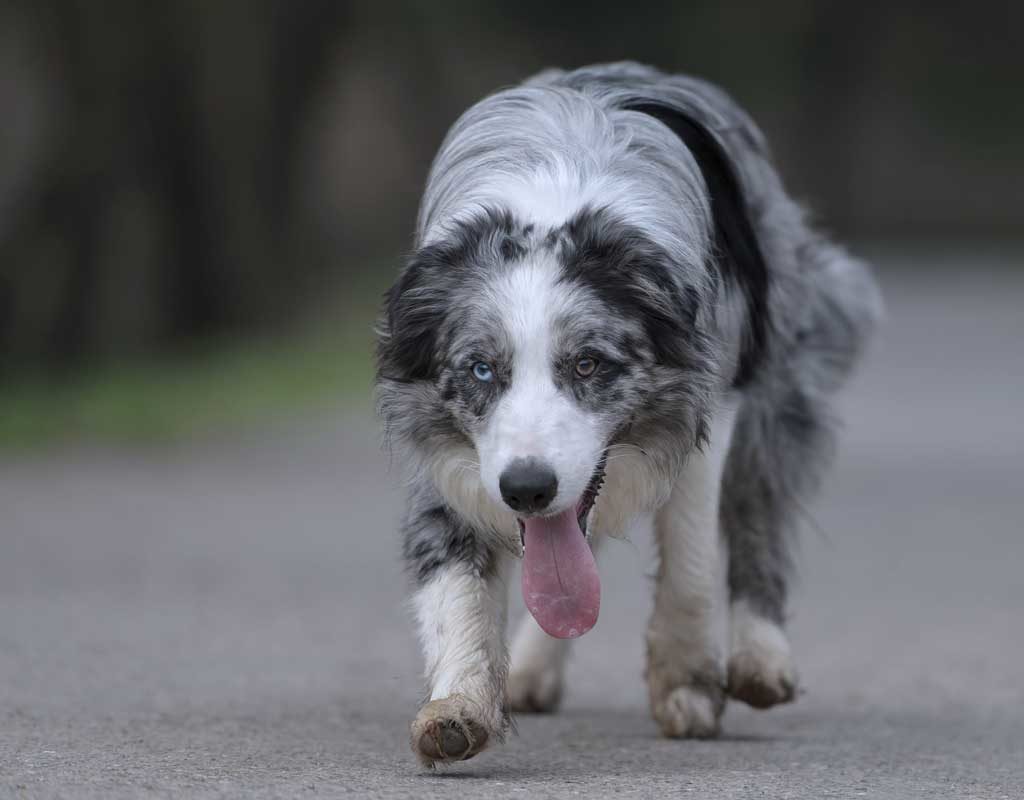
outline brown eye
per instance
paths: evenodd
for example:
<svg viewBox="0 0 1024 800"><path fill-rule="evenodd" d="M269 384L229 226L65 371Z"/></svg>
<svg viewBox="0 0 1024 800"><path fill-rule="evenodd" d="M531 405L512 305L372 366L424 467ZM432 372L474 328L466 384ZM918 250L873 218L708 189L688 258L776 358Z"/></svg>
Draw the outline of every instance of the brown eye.
<svg viewBox="0 0 1024 800"><path fill-rule="evenodd" d="M589 357L583 357L576 362L575 371L578 377L583 378L587 378L593 375L597 368L598 364L597 360Z"/></svg>

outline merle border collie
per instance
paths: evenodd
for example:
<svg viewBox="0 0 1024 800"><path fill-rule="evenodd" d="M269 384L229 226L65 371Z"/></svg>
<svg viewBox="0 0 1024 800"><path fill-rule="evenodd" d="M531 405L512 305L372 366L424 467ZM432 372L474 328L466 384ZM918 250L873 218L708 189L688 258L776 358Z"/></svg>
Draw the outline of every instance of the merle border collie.
<svg viewBox="0 0 1024 800"><path fill-rule="evenodd" d="M881 313L881 297L867 268L811 228L780 182L760 129L721 89L702 81L627 63L544 73L474 104L450 129L432 166L419 213L414 253L389 292L379 327L377 397L387 439L408 472L408 503L402 528L405 559L414 584L412 603L425 657L428 697L411 724L412 749L424 765L468 759L505 735L512 711L550 711L559 704L569 640L587 632L598 619L601 582L593 551L602 536L620 536L637 520L652 523L659 559L646 644L650 712L669 737L714 737L727 696L761 709L793 700L798 682L784 628L791 543L806 499L814 489L832 450L832 396L852 368ZM720 536L728 553L729 653L720 655L713 623ZM522 559L522 591L528 611L509 648L506 640L507 584L513 561Z"/></svg>

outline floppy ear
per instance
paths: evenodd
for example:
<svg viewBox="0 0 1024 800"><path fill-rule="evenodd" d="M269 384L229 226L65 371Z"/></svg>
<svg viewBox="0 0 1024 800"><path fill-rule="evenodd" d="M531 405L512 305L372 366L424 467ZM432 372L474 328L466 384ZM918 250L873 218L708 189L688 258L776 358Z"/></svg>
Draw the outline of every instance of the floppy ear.
<svg viewBox="0 0 1024 800"><path fill-rule="evenodd" d="M439 333L444 317L444 299L447 293L446 262L439 246L429 246L419 251L410 261L396 282L386 293L383 317L378 327L379 338L377 351L378 373L381 378L401 382L427 380L436 377Z"/></svg>
<svg viewBox="0 0 1024 800"><path fill-rule="evenodd" d="M650 100L640 100L627 104L623 108L646 114L659 120L678 136L689 149L701 172L708 191L713 220L715 249L713 265L724 282L741 291L746 304L746 333L734 384L740 387L752 378L764 352L769 324L767 300L769 277L766 261L752 223L749 206L735 165L725 146L707 125L681 108Z"/></svg>
<svg viewBox="0 0 1024 800"><path fill-rule="evenodd" d="M430 380L438 376L440 352L439 341L446 317L452 311L452 295L474 271L478 273L491 262L512 260L525 254L524 236L532 226L520 227L510 212L499 208L483 208L475 215L453 226L445 239L424 247L415 254L386 296L383 318L378 327L378 374L380 378L403 382Z"/></svg>

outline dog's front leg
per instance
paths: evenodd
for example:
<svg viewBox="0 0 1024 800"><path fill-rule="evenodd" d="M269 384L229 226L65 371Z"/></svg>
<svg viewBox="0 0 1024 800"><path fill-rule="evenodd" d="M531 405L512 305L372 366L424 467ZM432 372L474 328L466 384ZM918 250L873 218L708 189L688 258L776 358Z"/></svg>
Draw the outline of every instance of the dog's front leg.
<svg viewBox="0 0 1024 800"><path fill-rule="evenodd" d="M655 525L660 560L656 583L654 608L647 632L647 678L652 714L667 737L709 737L717 735L719 719L725 704L721 661L716 648L713 623L719 531L718 516L721 477L736 412L732 404L723 404L712 421L710 439L701 450L691 453L682 474L664 507L657 514Z"/></svg>
<svg viewBox="0 0 1024 800"><path fill-rule="evenodd" d="M412 521L406 529L406 558L419 583L412 600L425 657L428 699L411 725L411 746L424 765L470 759L491 742L502 738L509 721L504 700L508 663L505 629L506 625L508 556L496 552L444 508L431 508Z"/></svg>

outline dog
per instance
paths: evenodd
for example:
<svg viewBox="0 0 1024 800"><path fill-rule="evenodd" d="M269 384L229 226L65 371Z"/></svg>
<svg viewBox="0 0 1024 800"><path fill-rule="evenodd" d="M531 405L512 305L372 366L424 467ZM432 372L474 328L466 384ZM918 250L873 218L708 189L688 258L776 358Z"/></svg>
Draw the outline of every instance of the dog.
<svg viewBox="0 0 1024 800"><path fill-rule="evenodd" d="M622 535L636 519L651 519L659 556L652 613L646 632L646 675L652 717L668 737L714 737L728 696L760 709L794 700L798 682L784 626L791 547L806 499L813 493L833 448L833 396L853 367L883 312L880 294L868 268L812 229L779 180L761 131L721 89L700 80L628 62L564 71L550 70L474 104L450 129L432 165L419 212L414 253L386 296L378 331L376 397L387 440L408 471L408 502L402 525L404 559L415 586L411 601L425 656L428 698L411 724L412 749L425 766L468 759L505 735L512 711L552 711L559 703L569 642L596 624L601 586L593 550L602 537ZM728 549L729 653L719 656L712 623L720 536ZM515 559L520 558L526 615L509 649L506 639L506 585Z"/></svg>

